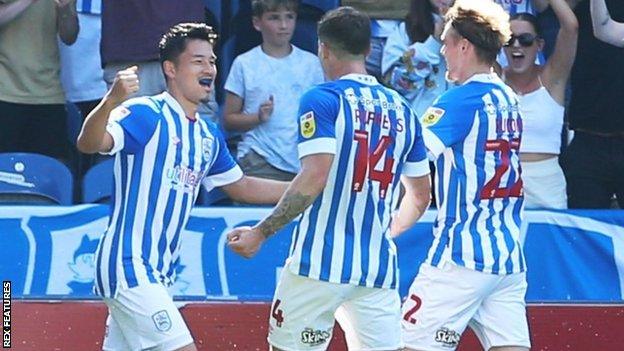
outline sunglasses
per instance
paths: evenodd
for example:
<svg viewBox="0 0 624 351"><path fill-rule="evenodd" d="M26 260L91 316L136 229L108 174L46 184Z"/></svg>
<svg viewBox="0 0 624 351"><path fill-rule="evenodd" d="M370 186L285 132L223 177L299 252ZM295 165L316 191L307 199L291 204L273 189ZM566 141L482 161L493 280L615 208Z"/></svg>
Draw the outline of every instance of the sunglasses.
<svg viewBox="0 0 624 351"><path fill-rule="evenodd" d="M533 45L534 43L538 38L539 37L530 33L521 33L523 34L516 35L512 35L510 39L505 45L506 47L511 46L513 45L516 40L517 40L520 45L524 47L529 47Z"/></svg>

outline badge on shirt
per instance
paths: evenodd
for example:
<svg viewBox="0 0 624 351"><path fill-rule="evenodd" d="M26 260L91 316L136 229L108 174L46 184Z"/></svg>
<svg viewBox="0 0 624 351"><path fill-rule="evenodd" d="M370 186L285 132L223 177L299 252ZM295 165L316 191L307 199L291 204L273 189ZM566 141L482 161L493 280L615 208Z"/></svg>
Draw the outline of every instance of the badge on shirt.
<svg viewBox="0 0 624 351"><path fill-rule="evenodd" d="M119 121L126 117L131 113L129 109L124 106L119 106L112 111L110 115L110 119L114 120Z"/></svg>
<svg viewBox="0 0 624 351"><path fill-rule="evenodd" d="M421 122L423 126L430 126L436 124L441 118L444 114L445 112L446 111L440 108L430 107L425 112Z"/></svg>
<svg viewBox="0 0 624 351"><path fill-rule="evenodd" d="M301 133L304 138L309 138L313 136L315 132L315 122L313 110L300 117L300 125Z"/></svg>

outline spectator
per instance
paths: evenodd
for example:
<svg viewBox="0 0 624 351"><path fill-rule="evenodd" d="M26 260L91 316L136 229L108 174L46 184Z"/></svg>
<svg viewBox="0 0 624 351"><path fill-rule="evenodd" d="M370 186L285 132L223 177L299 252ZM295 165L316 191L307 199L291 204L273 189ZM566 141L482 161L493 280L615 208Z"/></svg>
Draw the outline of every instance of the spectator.
<svg viewBox="0 0 624 351"><path fill-rule="evenodd" d="M410 11L405 18L405 22L400 24L389 37L384 48L382 63L382 71L387 84L404 96L411 104L417 115L421 116L437 97L451 87L445 78L446 64L440 52L441 46L440 36L443 28L443 21L442 17L452 2L444 0L411 0Z"/></svg>
<svg viewBox="0 0 624 351"><path fill-rule="evenodd" d="M378 81L382 81L381 66L383 50L388 37L399 25L409 10L409 2L404 0L373 1L367 0L343 0L341 5L354 7L356 9L367 14L371 19L371 49L366 58L366 68L368 73L374 76Z"/></svg>
<svg viewBox="0 0 624 351"><path fill-rule="evenodd" d="M591 9L590 7L593 29L595 37L604 42L619 47L624 47L624 23L614 21L610 16L605 0L591 0Z"/></svg>
<svg viewBox="0 0 624 351"><path fill-rule="evenodd" d="M511 16L512 37L504 50L509 64L503 71L504 80L519 96L523 128L522 141L520 145L520 157L522 164L522 176L526 208L542 208L565 209L567 206L565 178L558 161L561 145L561 134L563 126L565 93L567 83L575 57L578 32L578 22L572 10L565 0L550 0L550 5L557 17L560 27L554 51L545 65L535 65L535 58L544 45L536 16L526 13L521 13Z"/></svg>
<svg viewBox="0 0 624 351"><path fill-rule="evenodd" d="M544 11L548 6L548 0L495 0L495 2L499 4L512 16L521 13L529 13L535 15L540 12Z"/></svg>
<svg viewBox="0 0 624 351"><path fill-rule="evenodd" d="M109 89L117 72L133 65L138 66L138 74L141 85L140 90L132 96L154 95L163 92L166 88L163 72L158 61L158 44L161 37L172 25L182 22L205 22L205 10L202 0L125 0L123 1L107 1L102 12L102 33L101 50L102 66L104 70L104 77Z"/></svg>
<svg viewBox="0 0 624 351"><path fill-rule="evenodd" d="M76 39L79 29L74 0L37 1L33 0L0 0L0 126L0 152L30 152L44 154L68 162L68 142L65 100L59 77L60 67L57 34L64 43L71 45Z"/></svg>
<svg viewBox="0 0 624 351"><path fill-rule="evenodd" d="M224 118L224 125L227 130L245 132L239 145L237 154L240 165L244 172L249 175L279 180L291 180L299 170L299 161L297 155L296 144L298 127L296 120L299 98L310 87L324 80L321 66L317 56L298 48L290 43L296 23L298 0L254 0L252 4L252 19L254 28L262 34L262 44L238 56L233 63L225 85L226 95Z"/></svg>
<svg viewBox="0 0 624 351"><path fill-rule="evenodd" d="M572 70L571 79L572 92L568 114L569 128L575 131L573 140L562 156L562 163L567 182L568 194L568 204L570 208L609 208L614 194L616 194L619 207L624 207L624 133L624 100L621 95L624 90L624 50L605 43L594 37L589 9L590 1L586 0L579 3L575 10L579 23L578 53ZM606 2L613 21L624 22L624 2L617 0L610 0ZM594 11L594 15L600 24L600 14ZM599 32L603 29L598 25L595 31Z"/></svg>
<svg viewBox="0 0 624 351"><path fill-rule="evenodd" d="M61 67L60 75L61 83L65 93L66 100L76 104L84 118L99 102L106 92L107 88L103 78L103 71L101 67L100 49L101 29L101 13L102 5L100 0L93 1L78 1L76 9L81 29L75 42L71 46L59 41L59 47Z"/></svg>

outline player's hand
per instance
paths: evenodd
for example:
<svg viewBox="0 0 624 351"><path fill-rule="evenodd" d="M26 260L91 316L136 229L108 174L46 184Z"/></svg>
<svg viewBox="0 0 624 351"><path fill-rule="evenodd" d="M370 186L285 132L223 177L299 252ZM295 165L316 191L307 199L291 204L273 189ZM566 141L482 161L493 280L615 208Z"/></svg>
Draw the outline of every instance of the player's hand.
<svg viewBox="0 0 624 351"><path fill-rule="evenodd" d="M133 66L126 69L117 72L116 76L110 89L107 95L108 98L113 100L117 104L119 104L126 100L129 96L133 94L139 90L139 82L137 72L138 68L137 66Z"/></svg>
<svg viewBox="0 0 624 351"><path fill-rule="evenodd" d="M262 124L263 123L266 122L270 117L273 111L274 106L273 95L270 95L269 99L261 104L258 110L258 118Z"/></svg>
<svg viewBox="0 0 624 351"><path fill-rule="evenodd" d="M228 240L227 244L231 250L246 258L251 258L258 252L265 239L264 235L257 230L251 227L240 227L233 230L226 235Z"/></svg>

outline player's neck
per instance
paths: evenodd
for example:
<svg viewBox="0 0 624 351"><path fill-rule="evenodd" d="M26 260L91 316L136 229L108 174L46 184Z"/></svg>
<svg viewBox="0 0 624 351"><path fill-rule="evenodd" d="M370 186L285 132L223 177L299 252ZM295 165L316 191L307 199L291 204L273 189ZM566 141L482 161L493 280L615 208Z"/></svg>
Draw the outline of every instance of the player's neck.
<svg viewBox="0 0 624 351"><path fill-rule="evenodd" d="M178 103L181 107L185 115L185 117L194 121L197 110L198 105L192 102L185 98L180 94L175 91L175 89L169 88L168 92Z"/></svg>
<svg viewBox="0 0 624 351"><path fill-rule="evenodd" d="M465 72L457 83L462 84L473 76L479 74L488 74L492 73L492 69L491 65L479 63L480 64L475 64L474 66L467 68Z"/></svg>
<svg viewBox="0 0 624 351"><path fill-rule="evenodd" d="M335 80L339 78L348 74L364 74L364 75L368 74L365 67L364 63L359 61L342 61L337 63L331 69L328 75L331 80Z"/></svg>

